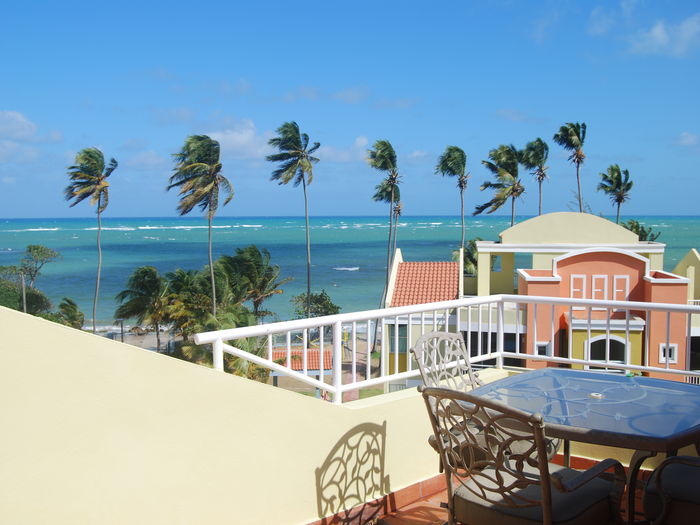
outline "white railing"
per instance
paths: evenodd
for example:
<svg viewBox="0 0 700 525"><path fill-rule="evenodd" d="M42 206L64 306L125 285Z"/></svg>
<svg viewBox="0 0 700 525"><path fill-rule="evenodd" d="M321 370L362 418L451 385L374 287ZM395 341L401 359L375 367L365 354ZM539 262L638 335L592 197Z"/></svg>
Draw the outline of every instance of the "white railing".
<svg viewBox="0 0 700 525"><path fill-rule="evenodd" d="M400 383L418 376L419 372L406 350L425 332L439 330L462 332L474 363L492 362L492 366L503 367L508 359L522 366L523 360L544 361L576 366L678 375L681 381L700 383L700 372L677 368L682 354L689 365L691 342L691 315L700 315L700 307L661 303L605 301L512 295L494 295L434 303L374 310L268 324L196 334L196 344L212 344L214 368L224 370L224 353L244 359L271 370L274 374L297 380L320 391L331 393L335 403L341 403L345 392ZM243 340L248 351L226 343ZM570 356L555 355L554 348L566 348ZM573 358L574 347L583 351L581 358ZM323 379L330 374L330 384Z"/></svg>

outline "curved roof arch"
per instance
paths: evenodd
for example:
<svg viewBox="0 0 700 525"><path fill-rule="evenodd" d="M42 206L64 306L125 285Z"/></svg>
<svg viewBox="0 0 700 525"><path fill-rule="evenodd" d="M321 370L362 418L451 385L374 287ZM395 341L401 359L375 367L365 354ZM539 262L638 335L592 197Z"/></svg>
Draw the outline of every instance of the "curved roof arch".
<svg viewBox="0 0 700 525"><path fill-rule="evenodd" d="M640 241L637 235L629 230L604 218L592 214L575 212L556 212L535 217L514 225L500 233L501 243L506 244L636 244Z"/></svg>

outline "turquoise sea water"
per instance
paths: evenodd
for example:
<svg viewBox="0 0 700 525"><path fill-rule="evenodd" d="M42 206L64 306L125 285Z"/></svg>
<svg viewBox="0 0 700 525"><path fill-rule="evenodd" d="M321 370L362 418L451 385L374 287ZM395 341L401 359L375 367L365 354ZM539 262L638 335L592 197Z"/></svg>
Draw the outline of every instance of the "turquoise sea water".
<svg viewBox="0 0 700 525"><path fill-rule="evenodd" d="M207 263L207 227L204 219L195 216L172 218L103 218L103 270L97 323L106 326L113 325L115 306L114 296L125 287L128 276L137 266L152 265L163 273L179 268L200 269ZM311 222L312 262L312 289L325 289L344 312L377 308L384 283L388 224L387 217L312 217ZM27 244L42 244L60 252L63 259L46 266L36 285L56 304L65 296L75 299L88 318L92 309L96 263L96 218L75 219L0 219L0 265L17 264ZM281 266L283 276L295 279L284 287L284 293L270 299L267 305L282 320L291 317L290 297L306 290L304 217L216 217L214 234L214 256L234 253L235 248L253 244L270 251L273 263ZM460 240L460 220L454 216L416 216L401 218L397 240L406 260L449 260ZM700 217L651 216L634 218L662 233L658 241L666 243L665 269L671 270L690 248L700 248ZM467 239L479 236L486 240L497 240L498 233L509 226L509 217L467 217ZM516 258L516 266L529 266L528 257ZM518 223L528 217L518 217Z"/></svg>

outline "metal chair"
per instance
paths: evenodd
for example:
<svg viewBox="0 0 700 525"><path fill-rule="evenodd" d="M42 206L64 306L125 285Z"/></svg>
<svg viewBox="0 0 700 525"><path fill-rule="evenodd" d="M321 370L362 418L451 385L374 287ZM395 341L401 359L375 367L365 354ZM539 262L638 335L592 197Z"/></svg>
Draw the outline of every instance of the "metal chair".
<svg viewBox="0 0 700 525"><path fill-rule="evenodd" d="M652 525L665 524L670 525L696 523L700 520L700 492L698 488L700 484L700 458L693 456L677 456L667 458L654 470L645 489L644 498L644 513L646 518Z"/></svg>
<svg viewBox="0 0 700 525"><path fill-rule="evenodd" d="M462 391L470 390L483 384L477 373L472 370L468 351L460 334L445 332L435 331L424 334L418 339L410 350L418 365L421 376L425 386L432 387L444 387Z"/></svg>
<svg viewBox="0 0 700 525"><path fill-rule="evenodd" d="M420 336L410 351L417 363L425 387L444 387L463 392L469 391L483 384L478 375L472 368L470 362L470 356L461 334L438 331L433 331ZM560 446L561 440L554 438L549 438L546 443L548 459L552 459ZM429 444L435 451L439 452L435 438L432 434L428 439ZM442 472L442 464L439 471Z"/></svg>
<svg viewBox="0 0 700 525"><path fill-rule="evenodd" d="M445 470L448 493L449 523L471 525L494 523L501 525L544 524L571 525L621 523L620 504L625 482L624 468L617 460L609 459L584 472L550 464L547 459L543 420L540 414L529 414L472 394L441 388L421 388ZM608 480L605 472L612 468L614 472Z"/></svg>

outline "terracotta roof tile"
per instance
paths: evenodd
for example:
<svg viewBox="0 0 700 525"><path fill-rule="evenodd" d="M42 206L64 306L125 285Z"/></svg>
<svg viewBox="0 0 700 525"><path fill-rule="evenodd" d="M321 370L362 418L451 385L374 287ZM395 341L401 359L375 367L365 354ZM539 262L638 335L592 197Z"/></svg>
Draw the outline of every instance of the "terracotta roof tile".
<svg viewBox="0 0 700 525"><path fill-rule="evenodd" d="M320 350L316 349L307 349L307 370L320 370ZM291 368L296 371L303 371L303 350L291 350ZM272 354L272 360L280 362L283 366L287 366L287 353L286 349L273 349ZM324 370L331 368L332 362L332 350L324 350L323 354L324 360Z"/></svg>
<svg viewBox="0 0 700 525"><path fill-rule="evenodd" d="M390 306L402 306L457 299L459 292L459 262L400 262Z"/></svg>

